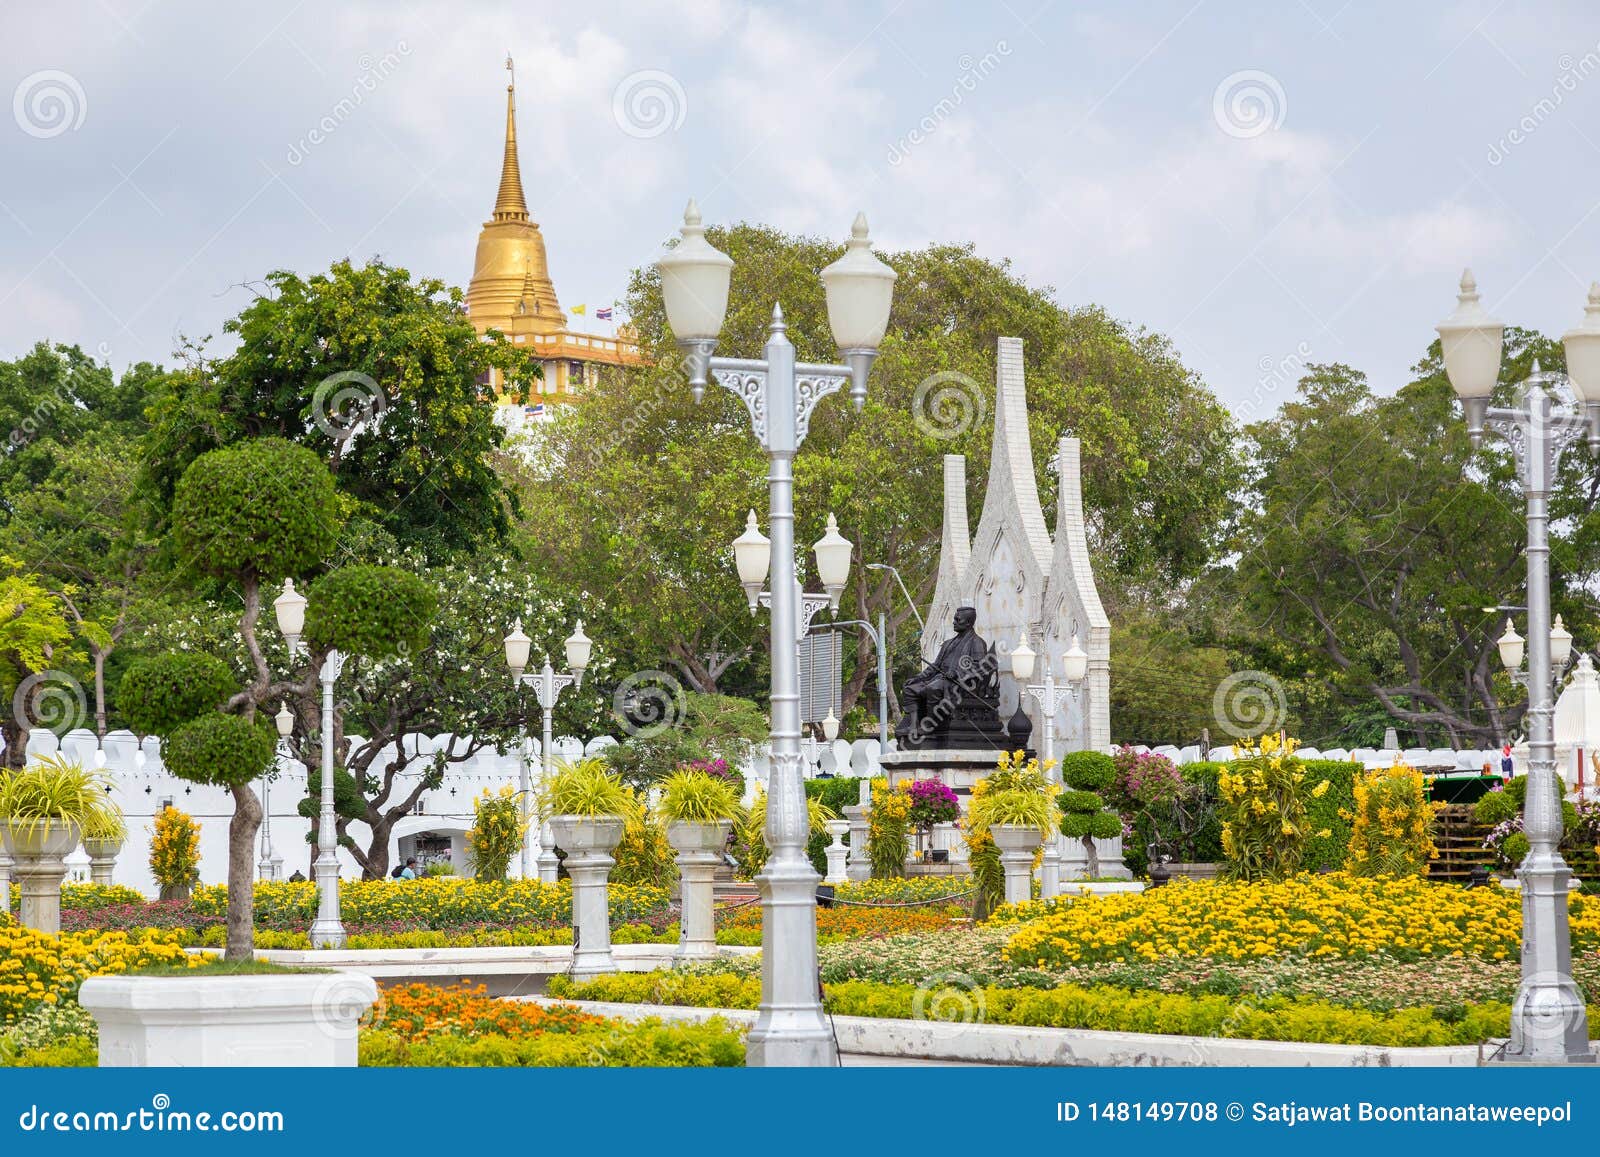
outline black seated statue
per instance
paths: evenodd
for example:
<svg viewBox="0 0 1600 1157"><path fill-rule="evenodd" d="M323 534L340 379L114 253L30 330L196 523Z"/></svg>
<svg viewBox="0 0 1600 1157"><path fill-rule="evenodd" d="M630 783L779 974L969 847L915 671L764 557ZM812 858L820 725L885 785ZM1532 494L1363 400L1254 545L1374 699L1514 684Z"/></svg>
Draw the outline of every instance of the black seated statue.
<svg viewBox="0 0 1600 1157"><path fill-rule="evenodd" d="M1002 750L1008 746L1005 729L998 716L999 694L998 661L993 648L975 633L976 609L962 606L954 614L955 635L944 643L932 663L905 684L902 696L902 717L895 731L900 750L920 748L970 748Z"/></svg>

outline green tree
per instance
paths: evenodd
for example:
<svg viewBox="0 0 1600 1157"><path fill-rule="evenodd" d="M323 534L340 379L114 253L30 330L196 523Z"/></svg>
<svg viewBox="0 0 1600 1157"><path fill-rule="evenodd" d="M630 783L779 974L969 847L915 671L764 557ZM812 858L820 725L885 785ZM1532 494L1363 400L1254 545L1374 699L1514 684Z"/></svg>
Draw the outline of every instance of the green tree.
<svg viewBox="0 0 1600 1157"><path fill-rule="evenodd" d="M1473 453L1433 343L1414 380L1391 398L1375 397L1361 374L1344 366L1311 366L1300 385L1300 396L1249 431L1255 447L1256 502L1244 519L1239 540L1238 582L1243 610L1238 649L1256 647L1264 668L1333 685L1341 694L1324 708L1329 717L1365 718L1361 703L1376 700L1388 715L1418 735L1461 744L1497 744L1514 730L1523 714L1522 698L1500 669L1495 643L1506 617L1483 608L1524 601L1525 512L1507 451L1493 444ZM1591 636L1598 624L1580 590L1593 578L1600 527L1595 510L1597 478L1580 445L1565 456L1553 504L1552 580L1556 606L1579 637ZM1501 394L1526 375L1535 356L1547 366L1560 366L1560 347L1531 332L1509 328Z"/></svg>
<svg viewBox="0 0 1600 1157"><path fill-rule="evenodd" d="M806 544L820 536L830 510L860 551L843 605L850 618L888 614L893 636L911 615L891 576L859 564L882 561L899 567L920 603L931 598L940 536L943 453L966 453L976 464L988 460L996 337L1023 337L1036 435L1034 447L1047 508L1053 497L1047 471L1057 431L1072 430L1084 440L1085 478L1095 546L1110 571L1129 582L1188 576L1211 556L1226 530L1236 462L1229 416L1159 337L1132 330L1094 308L1069 309L968 247L942 246L886 257L899 273L895 306L862 415L841 395L818 405L796 464L797 539ZM540 573L574 590L629 593L616 609L638 666L671 665L694 691L753 690L762 685L766 633L751 619L728 563L727 547L752 507L766 522L765 464L740 400L713 386L700 407L693 405L664 316L654 269L636 272L627 300L649 364L603 375L599 386L537 435L519 475L524 550ZM736 262L722 351L754 355L765 341L773 303L780 300L799 359L835 360L818 270L840 254L837 244L742 224L710 235ZM859 635L847 665L844 706L852 707L876 668L869 640ZM915 653L915 640L896 641L896 655Z"/></svg>
<svg viewBox="0 0 1600 1157"><path fill-rule="evenodd" d="M499 336L482 341L465 315L460 291L376 262L361 267L341 260L326 273L305 278L283 270L267 275L265 292L224 328L239 341L234 353L212 361L193 349L190 364L163 377L150 412L153 422L146 453L146 480L162 506L191 462L210 449L268 436L287 438L316 452L356 508L400 542L436 558L503 538L509 528L508 493L489 461L504 436L481 382L493 368L525 386L539 376L538 362Z"/></svg>
<svg viewBox="0 0 1600 1157"><path fill-rule="evenodd" d="M299 682L274 678L258 636L262 582L318 568L336 538L339 522L332 478L313 452L278 439L258 439L196 457L174 489L170 522L180 567L235 585L243 603L238 626L247 656L247 686L229 693L231 674L222 659L165 652L139 661L124 676L120 690L121 709L136 731L162 736L167 765L178 776L228 788L236 806L229 830L227 954L231 960L253 956L253 844L261 819L261 805L250 783L270 769L276 742L275 729L257 710L269 699L293 694L309 699L314 685L314 668Z"/></svg>

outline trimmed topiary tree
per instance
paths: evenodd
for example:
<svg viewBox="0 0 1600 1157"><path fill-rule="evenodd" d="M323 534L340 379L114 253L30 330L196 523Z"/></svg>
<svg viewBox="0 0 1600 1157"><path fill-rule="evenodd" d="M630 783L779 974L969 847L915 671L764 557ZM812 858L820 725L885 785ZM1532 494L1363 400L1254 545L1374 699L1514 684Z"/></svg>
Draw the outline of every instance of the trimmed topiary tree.
<svg viewBox="0 0 1600 1157"><path fill-rule="evenodd" d="M275 728L256 713L268 699L309 697L315 689L315 668L300 681L274 681L256 634L262 606L262 583L316 570L335 544L341 521L332 477L317 455L280 438L244 441L199 456L176 484L171 511L172 541L185 567L238 586L243 605L240 621L249 681L242 689L222 659L187 653L165 653L135 662L123 677L118 703L133 729L163 738L166 766L183 779L228 788L236 805L229 829L227 955L230 960L253 956L253 847L262 809L250 783L271 769L276 746Z"/></svg>
<svg viewBox="0 0 1600 1157"><path fill-rule="evenodd" d="M1060 830L1066 837L1081 839L1087 858L1090 878L1099 877L1099 861L1094 839L1114 839L1123 833L1122 821L1117 813L1106 808L1100 793L1111 787L1117 774L1113 756L1098 751L1077 751L1062 758L1060 766L1064 789L1057 801L1061 813Z"/></svg>

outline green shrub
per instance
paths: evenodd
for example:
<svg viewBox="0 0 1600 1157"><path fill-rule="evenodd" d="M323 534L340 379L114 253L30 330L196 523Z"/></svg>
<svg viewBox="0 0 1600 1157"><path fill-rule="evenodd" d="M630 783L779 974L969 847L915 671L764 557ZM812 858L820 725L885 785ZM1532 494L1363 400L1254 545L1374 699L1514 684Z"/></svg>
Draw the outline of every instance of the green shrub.
<svg viewBox="0 0 1600 1157"><path fill-rule="evenodd" d="M135 661L124 674L118 687L117 708L132 729L140 734L164 736L204 714L217 711L237 689L236 680L226 664L214 655L192 652L168 652Z"/></svg>
<svg viewBox="0 0 1600 1157"><path fill-rule="evenodd" d="M1315 759L1303 761L1307 784L1315 785L1325 781L1330 785L1323 795L1306 799L1306 815L1311 834L1305 853L1304 869L1314 871L1343 869L1347 864L1355 803L1354 784L1365 768L1356 762Z"/></svg>
<svg viewBox="0 0 1600 1157"><path fill-rule="evenodd" d="M658 810L667 821L707 823L736 819L741 811L738 797L731 783L724 779L696 770L677 770L662 781Z"/></svg>
<svg viewBox="0 0 1600 1157"><path fill-rule="evenodd" d="M339 501L331 473L317 453L279 438L256 438L202 454L185 470L174 491L171 517L176 547L190 565L207 574L224 578L252 577L267 580L305 573L319 566L335 545L340 522Z"/></svg>
<svg viewBox="0 0 1600 1157"><path fill-rule="evenodd" d="M1075 751L1064 756L1060 762L1060 770L1063 783L1070 787L1087 792L1104 792L1115 781L1116 769L1114 758L1102 752L1094 751Z"/></svg>
<svg viewBox="0 0 1600 1157"><path fill-rule="evenodd" d="M277 737L274 725L261 715L252 721L242 716L213 712L178 727L167 738L163 748L163 762L173 775L191 782L217 784L230 787L257 779L272 766L276 753Z"/></svg>
<svg viewBox="0 0 1600 1157"><path fill-rule="evenodd" d="M620 778L610 773L604 760L598 757L591 757L572 763L557 760L555 772L544 789L540 801L541 812L545 815L620 816L626 815L630 800L629 793Z"/></svg>
<svg viewBox="0 0 1600 1157"><path fill-rule="evenodd" d="M320 578L310 590L305 622L305 637L314 649L336 648L346 653L381 658L422 650L427 644L430 626L437 609L437 594L432 584L398 567L356 565L343 567Z"/></svg>

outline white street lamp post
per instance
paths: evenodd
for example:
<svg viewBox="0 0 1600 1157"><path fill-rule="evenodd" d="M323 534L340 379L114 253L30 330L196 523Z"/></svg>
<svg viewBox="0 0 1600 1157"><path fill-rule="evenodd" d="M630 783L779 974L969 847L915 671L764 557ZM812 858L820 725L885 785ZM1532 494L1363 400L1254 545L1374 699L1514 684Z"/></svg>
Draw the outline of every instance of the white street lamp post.
<svg viewBox="0 0 1600 1157"><path fill-rule="evenodd" d="M276 854L272 841L271 827L270 776L262 779L262 825L258 874L262 880L275 880L281 877L282 858ZM288 755L286 744L292 733L294 719L285 702L273 718L279 739L278 761L280 769L287 765Z"/></svg>
<svg viewBox="0 0 1600 1157"><path fill-rule="evenodd" d="M1490 407L1491 394L1499 379L1504 327L1485 312L1469 269L1461 279L1457 310L1438 326L1447 375L1461 402L1474 447L1488 428L1510 443L1526 502L1528 638L1523 641L1512 629L1499 641L1503 661L1519 667L1526 642L1530 765L1523 824L1531 847L1518 872L1522 887L1522 979L1512 1012L1511 1037L1504 1054L1507 1061L1541 1063L1594 1062L1588 1035L1585 1000L1571 976L1571 943L1567 898L1571 874L1558 849L1563 826L1554 750L1553 713L1554 651L1570 648L1571 636L1552 629L1549 580L1549 498L1564 449L1585 434L1592 453L1600 449L1600 283L1591 288L1584 324L1564 335L1569 375L1541 372L1538 366L1518 388L1515 408ZM1567 384L1580 405L1575 408L1553 390Z"/></svg>
<svg viewBox="0 0 1600 1157"><path fill-rule="evenodd" d="M525 673L532 641L523 633L519 619L504 641L506 658L515 683L530 687L542 712L541 784L547 784L553 772L553 714L561 693L569 686L580 686L592 652L592 641L585 635L581 619L573 634L565 640L565 650L570 674L558 674L546 658L539 672ZM542 820L539 832L538 877L542 882L553 883L557 881L559 861L555 853L553 833L547 820ZM519 785L526 819L532 798L528 753L524 742L520 765L521 781ZM532 824L524 835L521 854L521 876L526 879L534 874L532 846Z"/></svg>
<svg viewBox="0 0 1600 1157"><path fill-rule="evenodd" d="M309 937L313 948L342 948L346 938L340 915L340 907L333 762L334 730L334 686L343 669L346 656L330 648L319 673L322 695L322 760L317 848L318 852L312 868L319 895L318 913L311 926ZM283 591L273 603L278 626L286 641L291 661L297 652L303 630L307 599L296 590L292 579L286 579Z"/></svg>
<svg viewBox="0 0 1600 1157"><path fill-rule="evenodd" d="M1033 675L1036 653L1029 647L1025 630L1011 654L1012 672L1021 692L1031 695L1039 705L1042 725L1041 756L1049 783L1060 786L1061 778L1055 754L1055 722L1060 708L1065 702L1077 700L1082 691L1087 669L1087 654L1082 650L1076 635L1063 658L1064 682L1057 684L1051 663L1046 661L1042 684L1031 684L1027 682ZM1057 830L1046 841L1040 866L1040 890L1042 898L1049 899L1058 896L1061 890L1061 864L1065 837Z"/></svg>
<svg viewBox="0 0 1600 1157"><path fill-rule="evenodd" d="M865 403L868 372L887 326L895 273L872 256L865 217L857 215L845 255L822 272L831 329L846 364L797 364L780 307L775 305L763 360L713 357L726 311L732 261L706 241L699 211L692 200L686 209L680 244L657 262L668 319L687 360L694 397L700 400L709 375L746 404L755 436L767 454L771 540L765 553L775 557L770 594L762 601L755 542L745 537L735 548L741 579L753 604L766 600L772 609L771 766L766 827L769 860L757 879L763 906L762 1001L748 1040L747 1062L754 1066L833 1066L838 1054L817 990L816 889L819 878L805 854L809 825L801 768L798 644L810 598L801 594L795 568L793 458L804 438L816 403L847 385L858 411ZM850 562L848 550L840 552L835 527L818 545L819 573L835 607Z"/></svg>

